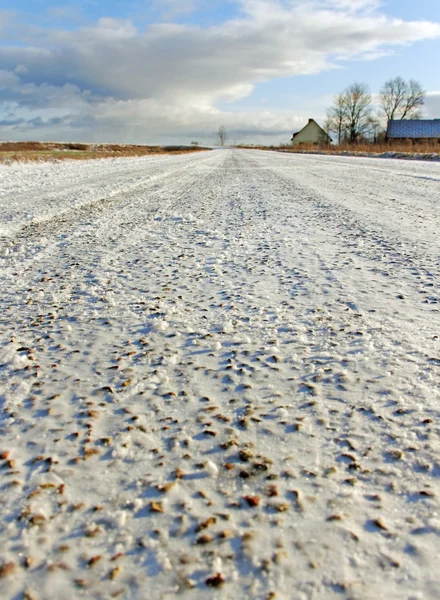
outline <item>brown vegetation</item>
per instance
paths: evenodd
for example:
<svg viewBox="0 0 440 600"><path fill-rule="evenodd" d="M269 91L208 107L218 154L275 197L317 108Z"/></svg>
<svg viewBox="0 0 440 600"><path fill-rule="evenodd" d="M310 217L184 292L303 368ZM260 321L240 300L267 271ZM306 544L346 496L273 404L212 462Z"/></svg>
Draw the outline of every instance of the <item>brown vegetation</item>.
<svg viewBox="0 0 440 600"><path fill-rule="evenodd" d="M28 141L30 142L0 142L0 163L38 161L54 161L70 159L79 160L118 157L137 157L160 154L176 154L202 151L208 149L203 147L171 146L151 146L116 144L96 144L74 143L39 142Z"/></svg>

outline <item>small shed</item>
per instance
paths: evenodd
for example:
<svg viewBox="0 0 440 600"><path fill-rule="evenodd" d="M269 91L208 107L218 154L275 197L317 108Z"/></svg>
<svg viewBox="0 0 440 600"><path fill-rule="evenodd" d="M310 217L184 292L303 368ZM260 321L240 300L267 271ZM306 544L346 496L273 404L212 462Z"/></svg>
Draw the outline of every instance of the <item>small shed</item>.
<svg viewBox="0 0 440 600"><path fill-rule="evenodd" d="M321 145L330 144L332 141L330 137L319 125L314 119L309 119L308 124L301 130L293 134L291 141L293 145Z"/></svg>
<svg viewBox="0 0 440 600"><path fill-rule="evenodd" d="M390 141L412 141L413 143L420 142L440 142L440 119L414 119L410 120L389 120L388 123L386 138Z"/></svg>

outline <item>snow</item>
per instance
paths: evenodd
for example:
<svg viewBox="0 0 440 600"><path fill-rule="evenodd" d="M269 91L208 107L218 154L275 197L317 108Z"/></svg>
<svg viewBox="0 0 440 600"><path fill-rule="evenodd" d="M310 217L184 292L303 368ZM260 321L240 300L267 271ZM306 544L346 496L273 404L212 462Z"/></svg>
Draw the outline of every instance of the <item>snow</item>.
<svg viewBox="0 0 440 600"><path fill-rule="evenodd" d="M439 598L440 592L437 558L440 531L439 490L439 297L440 163L364 158L292 155L240 150L219 150L195 155L49 164L0 166L0 240L2 329L0 353L1 445L0 593L2 598L204 598L308 599Z"/></svg>
<svg viewBox="0 0 440 600"><path fill-rule="evenodd" d="M333 149L329 151L325 150L300 150L296 149L295 152L301 154L327 155L336 156L351 156L373 158L381 158L405 160L426 161L440 161L440 153L436 152L428 152L424 153L391 151L381 152L353 151L342 150L340 151ZM291 152L291 150L276 150L279 152Z"/></svg>

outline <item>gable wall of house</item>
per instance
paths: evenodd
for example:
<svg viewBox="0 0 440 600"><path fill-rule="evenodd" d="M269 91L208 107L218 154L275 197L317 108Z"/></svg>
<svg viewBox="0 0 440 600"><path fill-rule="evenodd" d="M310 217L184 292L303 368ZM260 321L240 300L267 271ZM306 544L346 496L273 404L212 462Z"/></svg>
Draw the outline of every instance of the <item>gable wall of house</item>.
<svg viewBox="0 0 440 600"><path fill-rule="evenodd" d="M306 144L317 144L322 143L323 134L322 130L316 122L311 121L296 135L292 142L293 145Z"/></svg>

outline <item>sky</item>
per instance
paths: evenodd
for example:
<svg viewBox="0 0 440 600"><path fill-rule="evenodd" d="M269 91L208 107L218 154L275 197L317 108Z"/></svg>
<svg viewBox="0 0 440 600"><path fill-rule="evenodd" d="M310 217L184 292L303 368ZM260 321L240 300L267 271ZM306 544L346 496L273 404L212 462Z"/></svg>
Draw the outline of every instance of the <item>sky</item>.
<svg viewBox="0 0 440 600"><path fill-rule="evenodd" d="M207 0L78 0L74 1L34 0L8 0L0 6L0 139L135 143L156 144L215 143L218 128L225 125L230 143L287 144L292 134L313 118L322 124L333 97L354 82L366 83L375 99L385 81L396 76L418 80L426 91L425 118L440 118L440 78L436 64L440 55L440 2L436 0Z"/></svg>

